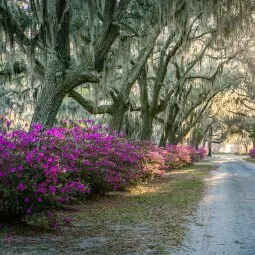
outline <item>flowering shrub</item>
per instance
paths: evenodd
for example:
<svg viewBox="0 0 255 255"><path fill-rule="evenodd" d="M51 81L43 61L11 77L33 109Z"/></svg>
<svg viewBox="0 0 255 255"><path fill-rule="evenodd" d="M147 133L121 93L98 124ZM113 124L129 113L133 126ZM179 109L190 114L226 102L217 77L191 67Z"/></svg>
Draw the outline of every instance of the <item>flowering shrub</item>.
<svg viewBox="0 0 255 255"><path fill-rule="evenodd" d="M172 145L170 144L166 146L166 152L167 150L166 157L166 168L180 168L187 165L198 161L199 159L199 151L196 150L194 146L188 145L187 146L181 145Z"/></svg>
<svg viewBox="0 0 255 255"><path fill-rule="evenodd" d="M169 170L175 168L180 168L187 165L198 161L206 157L207 153L206 149L202 147L197 150L194 146L190 145L170 145L172 144L167 145L165 149L160 147L153 143L148 141L141 141L138 143L143 153L143 159L145 166L152 175L159 174L163 174L162 170Z"/></svg>
<svg viewBox="0 0 255 255"><path fill-rule="evenodd" d="M253 158L255 158L255 148L252 148L249 152L249 156Z"/></svg>
<svg viewBox="0 0 255 255"><path fill-rule="evenodd" d="M104 130L101 126L93 126L84 130L82 127L77 126L71 129L75 134L75 143L81 145L80 150L83 150L80 154L82 158L79 162L82 162L82 166L80 170L76 171L81 179L90 183L92 192L103 193L108 190L124 190L128 185L136 183L146 176L146 170L143 166L142 160L143 156L138 145L133 144L123 137L119 137L114 134L110 134Z"/></svg>
<svg viewBox="0 0 255 255"><path fill-rule="evenodd" d="M165 167L165 162L166 150L158 146L154 143L150 141L140 141L136 143L138 144L140 148L140 152L142 153L143 163L148 177L151 177L155 175L159 176L163 174Z"/></svg>
<svg viewBox="0 0 255 255"><path fill-rule="evenodd" d="M200 149L199 147L197 151L199 158L199 159L203 159L207 157L208 152L206 148L202 147L200 147Z"/></svg>
<svg viewBox="0 0 255 255"><path fill-rule="evenodd" d="M161 174L165 168L178 168L198 160L198 153L193 146L182 146L168 145L165 150L150 142L131 142L121 135L117 135L101 125L93 125L90 120L82 121L78 124L63 122L61 127L56 127L45 130L38 124L34 124L29 132L13 128L10 129L11 123L5 118L0 118L1 129L0 134L0 215L5 216L13 216L23 218L37 211L45 211L50 221L55 224L55 218L52 212L58 204L68 204L77 199L81 199L94 193L101 194L111 190L123 190L128 186Z"/></svg>
<svg viewBox="0 0 255 255"><path fill-rule="evenodd" d="M17 217L23 217L30 214L34 211L51 208L58 203L63 203L70 202L72 198L79 194L85 194L90 192L89 187L86 183L82 183L78 177L70 178L70 172L62 162L60 155L62 151L58 143L58 138L54 139L48 131L42 132L42 128L38 125L34 125L32 131L28 133L23 131L18 130L7 133L1 132L0 137L0 211L4 214Z"/></svg>
<svg viewBox="0 0 255 255"><path fill-rule="evenodd" d="M31 131L27 132L20 130L16 130L9 132L3 130L0 134L0 210L2 214L11 215L28 215L35 211L48 210L58 203L70 203L73 199L85 194L96 193L103 193L108 190L120 190L145 178L147 170L144 166L142 159L143 156L138 145L132 144L126 139L109 133L100 126L91 125L88 123L84 122L69 128L56 127L44 131L40 124L34 124Z"/></svg>

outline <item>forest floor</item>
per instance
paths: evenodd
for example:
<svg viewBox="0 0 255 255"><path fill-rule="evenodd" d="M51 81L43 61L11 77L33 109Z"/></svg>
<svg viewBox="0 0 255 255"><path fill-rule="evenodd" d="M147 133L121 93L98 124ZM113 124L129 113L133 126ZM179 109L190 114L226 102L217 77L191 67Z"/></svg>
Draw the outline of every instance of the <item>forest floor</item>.
<svg viewBox="0 0 255 255"><path fill-rule="evenodd" d="M176 170L166 173L162 177L156 178L149 183L143 184L126 192L112 192L103 197L99 197L86 202L84 204L77 206L71 214L74 219L72 226L59 228L58 230L52 231L33 226L1 226L0 235L0 254L39 255L72 254L119 255L158 254L170 254L171 247L178 246L182 243L184 234L184 223L188 217L194 213L198 201L202 199L204 188L205 180L210 174L210 170L216 167L209 161L203 161L180 170ZM62 212L60 216L63 217L70 214L70 212Z"/></svg>

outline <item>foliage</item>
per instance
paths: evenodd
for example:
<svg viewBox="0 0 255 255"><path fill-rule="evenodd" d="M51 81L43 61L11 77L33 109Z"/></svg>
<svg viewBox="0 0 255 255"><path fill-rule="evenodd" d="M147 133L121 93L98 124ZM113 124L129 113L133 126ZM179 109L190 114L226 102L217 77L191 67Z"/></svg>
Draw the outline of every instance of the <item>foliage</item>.
<svg viewBox="0 0 255 255"><path fill-rule="evenodd" d="M103 194L107 191L116 190L124 190L129 186L151 178L155 175L161 175L164 169L178 168L194 162L199 158L196 149L192 146L181 146L168 145L165 150L150 142L131 142L122 135L117 135L108 128L98 125L93 125L90 120L84 121L80 120L78 124L62 122L62 126L44 130L41 124L33 124L32 129L28 132L19 129L5 130L11 126L9 120L1 117L2 127L0 134L0 209L2 216L13 216L23 219L35 212L46 211L49 218L52 219L52 212L59 205L64 204L68 205L78 199L82 199L92 194Z"/></svg>
<svg viewBox="0 0 255 255"><path fill-rule="evenodd" d="M3 78L1 96L5 97L2 108L6 112L10 109L14 109L14 114L22 115L22 118L29 119L33 113L34 105L36 105L32 121L42 123L49 128L53 126L58 111L58 117L65 115L74 118L84 116L83 106L90 114L102 114L104 119L109 123L109 116L112 115L111 125L116 131L125 130L127 134L148 140L159 130L164 130L167 140L163 143L179 143L201 119L209 107L209 103L216 94L241 84L242 72L235 70L236 62L231 62L237 54L250 47L249 37L242 34L226 38L228 24L231 24L231 31L236 32L235 28L244 26L252 15L249 7L252 1L200 1L171 1L167 4L163 1L131 1L127 0L113 1L89 1L85 4L80 0L73 0L69 5L67 0L45 1L30 1L26 0L12 1L4 0L0 8L3 17L0 21L2 42L1 51L0 72ZM163 128L155 128L155 121L158 117ZM226 10L234 7L235 15L230 15ZM135 121L141 109L141 122ZM175 114L170 114L176 111L176 102L178 102L178 108ZM146 73L142 68L148 66ZM124 122L124 116L130 118ZM94 87L93 83L101 83ZM169 118L169 126L165 124ZM137 134L138 128L142 134ZM208 26L206 20L210 21ZM164 115L166 119L161 119ZM135 114L134 109L138 110Z"/></svg>
<svg viewBox="0 0 255 255"><path fill-rule="evenodd" d="M87 183L81 181L79 177L71 174L74 169L70 168L67 163L68 159L64 157L63 153L66 148L63 144L70 145L67 141L63 141L63 129L55 128L51 130L42 131L42 126L35 124L30 132L16 130L9 132L2 132L0 135L0 152L1 158L0 163L1 167L0 176L0 208L2 216L6 215L10 217L17 217L19 219L34 212L53 208L59 203L70 203L73 198L80 194L86 194L90 193L90 189Z"/></svg>
<svg viewBox="0 0 255 255"><path fill-rule="evenodd" d="M250 131L249 137L252 139L255 139L255 125L252 125L252 127Z"/></svg>
<svg viewBox="0 0 255 255"><path fill-rule="evenodd" d="M143 167L142 154L139 146L131 143L127 139L111 134L105 129L98 125L92 125L87 121L73 126L69 128L57 127L43 131L41 124L34 124L31 131L27 132L17 129L7 132L4 129L0 134L0 154L1 158L0 163L1 168L0 175L0 191L1 208L2 214L9 215L29 215L33 212L51 209L55 207L58 203L69 204L73 199L78 198L82 195L87 195L92 193L104 193L108 190L120 190L145 178L146 174L150 169ZM2 117L3 126L9 126L9 122Z"/></svg>
<svg viewBox="0 0 255 255"><path fill-rule="evenodd" d="M206 157L208 153L207 149L203 147L199 147L201 148L198 148L197 152L199 157L199 159L203 159L206 158Z"/></svg>
<svg viewBox="0 0 255 255"><path fill-rule="evenodd" d="M189 146L176 145L172 145L170 144L166 146L167 155L166 153L166 167L170 168L179 168L195 162L199 160L198 154L194 146L188 145Z"/></svg>
<svg viewBox="0 0 255 255"><path fill-rule="evenodd" d="M161 175L165 169L165 159L167 152L166 150L158 146L154 143L150 141L140 141L136 143L140 146L140 150L143 154L143 158L144 166L151 175Z"/></svg>

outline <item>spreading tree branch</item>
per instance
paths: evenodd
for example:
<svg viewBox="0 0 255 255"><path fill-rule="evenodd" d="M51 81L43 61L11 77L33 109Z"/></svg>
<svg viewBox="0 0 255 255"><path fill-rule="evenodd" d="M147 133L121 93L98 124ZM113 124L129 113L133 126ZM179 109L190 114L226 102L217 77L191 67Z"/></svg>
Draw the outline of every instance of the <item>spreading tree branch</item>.
<svg viewBox="0 0 255 255"><path fill-rule="evenodd" d="M104 114L108 113L111 114L113 110L113 105L101 105L99 106L94 103L94 102L83 97L81 94L74 90L73 90L67 95L72 98L88 111L89 113L94 114Z"/></svg>

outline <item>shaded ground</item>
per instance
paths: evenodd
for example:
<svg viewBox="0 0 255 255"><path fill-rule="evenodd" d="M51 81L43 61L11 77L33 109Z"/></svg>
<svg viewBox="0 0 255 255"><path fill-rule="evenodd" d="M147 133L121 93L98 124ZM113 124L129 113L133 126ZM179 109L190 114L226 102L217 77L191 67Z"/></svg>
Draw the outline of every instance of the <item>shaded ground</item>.
<svg viewBox="0 0 255 255"><path fill-rule="evenodd" d="M212 171L212 175L208 180L208 188L206 194L199 207L196 217L192 218L189 227L189 231L186 237L183 245L181 249L172 252L176 255L185 255L189 254L204 255L254 255L255 253L255 189L255 165L244 161L241 157L225 155L221 157L219 161L216 162L219 166L218 170Z"/></svg>
<svg viewBox="0 0 255 255"><path fill-rule="evenodd" d="M78 212L73 213L75 221L72 227L65 228L51 233L29 228L29 229L4 227L0 233L1 242L0 247L0 254L38 255L63 254L95 254L99 255L106 254L127 255L150 254L169 254L170 247L174 245L178 245L182 242L183 234L183 226L184 217L192 213L197 201L201 198L204 185L204 179L209 173L211 165L199 164L188 168L168 173L163 177L154 180L149 184L145 184L137 188L124 193L112 193L103 198L99 198L88 202L78 207Z"/></svg>

